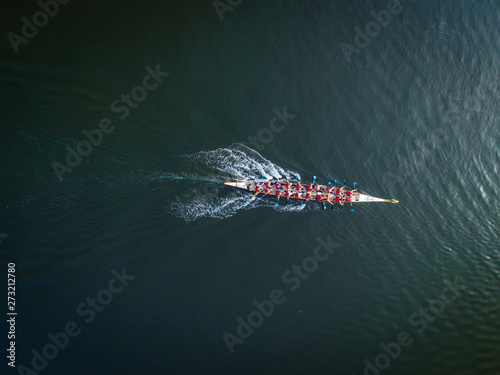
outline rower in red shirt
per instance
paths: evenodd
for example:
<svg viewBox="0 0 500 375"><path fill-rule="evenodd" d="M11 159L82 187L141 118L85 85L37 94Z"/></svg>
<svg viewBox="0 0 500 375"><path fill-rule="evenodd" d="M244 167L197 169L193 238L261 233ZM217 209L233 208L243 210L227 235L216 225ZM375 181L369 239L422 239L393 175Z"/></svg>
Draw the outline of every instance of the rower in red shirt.
<svg viewBox="0 0 500 375"><path fill-rule="evenodd" d="M300 181L299 183L298 181L296 187L297 191L300 191L301 189Z"/></svg>
<svg viewBox="0 0 500 375"><path fill-rule="evenodd" d="M301 196L300 192L298 191L296 191L295 196L295 198L300 198Z"/></svg>
<svg viewBox="0 0 500 375"><path fill-rule="evenodd" d="M308 185L306 189L307 192L310 192L312 187L312 185Z"/></svg>
<svg viewBox="0 0 500 375"><path fill-rule="evenodd" d="M287 190L285 193L285 197L286 195L287 201L289 199L290 195L289 191Z"/></svg>
<svg viewBox="0 0 500 375"><path fill-rule="evenodd" d="M308 191L308 193L306 195L305 199L308 200L310 199L311 195Z"/></svg>

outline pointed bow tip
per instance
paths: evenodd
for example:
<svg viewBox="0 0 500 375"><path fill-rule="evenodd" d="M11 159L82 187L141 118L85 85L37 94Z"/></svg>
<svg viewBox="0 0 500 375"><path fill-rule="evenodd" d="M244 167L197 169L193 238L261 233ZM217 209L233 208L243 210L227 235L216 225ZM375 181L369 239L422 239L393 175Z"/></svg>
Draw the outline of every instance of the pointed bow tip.
<svg viewBox="0 0 500 375"><path fill-rule="evenodd" d="M392 199L391 202L394 203L399 203L399 201L395 199Z"/></svg>

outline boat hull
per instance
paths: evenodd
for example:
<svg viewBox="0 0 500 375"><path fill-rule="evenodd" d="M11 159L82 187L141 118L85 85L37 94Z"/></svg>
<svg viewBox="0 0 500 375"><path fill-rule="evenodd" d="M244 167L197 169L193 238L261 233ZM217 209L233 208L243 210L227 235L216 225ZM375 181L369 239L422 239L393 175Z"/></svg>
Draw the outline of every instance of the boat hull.
<svg viewBox="0 0 500 375"><path fill-rule="evenodd" d="M294 183L288 183L288 189L286 181L280 182L277 188L275 182L265 181L236 181L232 182L224 182L225 185L253 192L255 196L259 194L283 198L284 199L290 199L306 201L313 201L340 205L356 203L374 203L381 202L398 203L398 200L380 198L360 193L355 190L350 190L344 187L340 188L329 187L324 185L305 185Z"/></svg>

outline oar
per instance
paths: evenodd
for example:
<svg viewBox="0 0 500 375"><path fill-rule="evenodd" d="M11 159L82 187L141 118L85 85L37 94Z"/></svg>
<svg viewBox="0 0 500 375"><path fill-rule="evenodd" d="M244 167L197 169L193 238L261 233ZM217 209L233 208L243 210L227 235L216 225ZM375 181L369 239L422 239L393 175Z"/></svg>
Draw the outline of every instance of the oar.
<svg viewBox="0 0 500 375"><path fill-rule="evenodd" d="M279 205L278 204L279 200L280 197L278 195L277 201L276 199L275 206Z"/></svg>
<svg viewBox="0 0 500 375"><path fill-rule="evenodd" d="M307 194L307 192L305 193L306 195L304 195L304 200L301 204L301 206L304 206L306 204L307 200L306 198L305 198Z"/></svg>
<svg viewBox="0 0 500 375"><path fill-rule="evenodd" d="M261 191L257 191L251 198L252 201L260 192L261 194Z"/></svg>
<svg viewBox="0 0 500 375"><path fill-rule="evenodd" d="M328 199L328 198L327 196L326 200L331 206L332 211L334 210L334 206L335 206L333 202ZM326 209L326 208L327 207L323 208Z"/></svg>
<svg viewBox="0 0 500 375"><path fill-rule="evenodd" d="M257 186L258 181L254 179L251 179L255 181L254 183L255 185L255 192L256 192L251 198L252 201L261 191L258 188L258 184Z"/></svg>
<svg viewBox="0 0 500 375"><path fill-rule="evenodd" d="M358 183L356 182L354 182L354 191L358 192L357 191L358 187ZM351 211L352 213L354 209L353 208L352 202L353 196L351 193Z"/></svg>
<svg viewBox="0 0 500 375"><path fill-rule="evenodd" d="M342 193L343 197L345 193L346 195L345 191L346 185L346 181L344 178L343 183ZM340 205L342 205L341 210L342 213L343 211L343 207L345 203L345 199L344 199L342 204Z"/></svg>
<svg viewBox="0 0 500 375"><path fill-rule="evenodd" d="M265 193L261 196L258 196L257 199L261 197L265 196L271 193L271 190L269 193Z"/></svg>
<svg viewBox="0 0 500 375"><path fill-rule="evenodd" d="M290 185L286 191L286 194L288 194L287 198L285 202L285 204L288 203L288 202L290 198L290 190L291 186ZM287 178L286 182L289 186L290 184L288 180Z"/></svg>
<svg viewBox="0 0 500 375"><path fill-rule="evenodd" d="M316 180L316 176L313 176L311 186L310 184L311 188L311 197L312 195L312 189L314 184ZM307 193L307 190L306 191Z"/></svg>

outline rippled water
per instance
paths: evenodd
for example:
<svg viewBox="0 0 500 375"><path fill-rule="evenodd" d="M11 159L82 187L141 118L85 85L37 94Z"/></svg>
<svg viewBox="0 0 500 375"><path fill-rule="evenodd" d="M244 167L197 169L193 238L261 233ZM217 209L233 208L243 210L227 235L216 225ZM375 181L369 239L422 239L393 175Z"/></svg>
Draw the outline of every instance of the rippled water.
<svg viewBox="0 0 500 375"><path fill-rule="evenodd" d="M68 321L75 321L83 331L40 373L104 374L175 373L363 374L367 361L379 365L381 374L499 374L500 256L498 244L499 206L498 45L499 6L493 1L401 1L402 11L348 63L338 45L353 42L355 29L371 21L370 11L387 9L386 1L365 1L241 3L220 20L210 2L126 4L113 1L93 7L70 2L16 55L5 36L0 43L0 177L0 223L2 263L15 262L18 281L17 363L30 366L33 349L42 351L50 332L60 332ZM325 210L316 205L275 205L272 199L249 200L249 194L216 183L168 180L161 176L186 176L218 181L249 176L299 176L306 182L315 174L321 184L334 179L359 182L360 190L375 196L399 199L400 203L359 205L353 213ZM85 138L81 131L95 129L103 118L110 118L116 128L60 182L50 164L65 161L68 146L75 148ZM252 301L269 299L276 288L287 299L230 353L222 334L237 334L238 316L246 320L256 308ZM142 82L147 68L158 65L170 74L122 121L109 106ZM124 268L136 278L87 324L76 307L108 286L113 271ZM340 244L294 291L282 276L313 256L319 240ZM38 11L36 4L11 8L2 25L2 35L21 30L20 18ZM412 341L385 366L382 344L393 343L404 330ZM451 282L464 285L444 304L442 294ZM268 131L277 112L291 115L286 122L277 118L274 130Z"/></svg>

